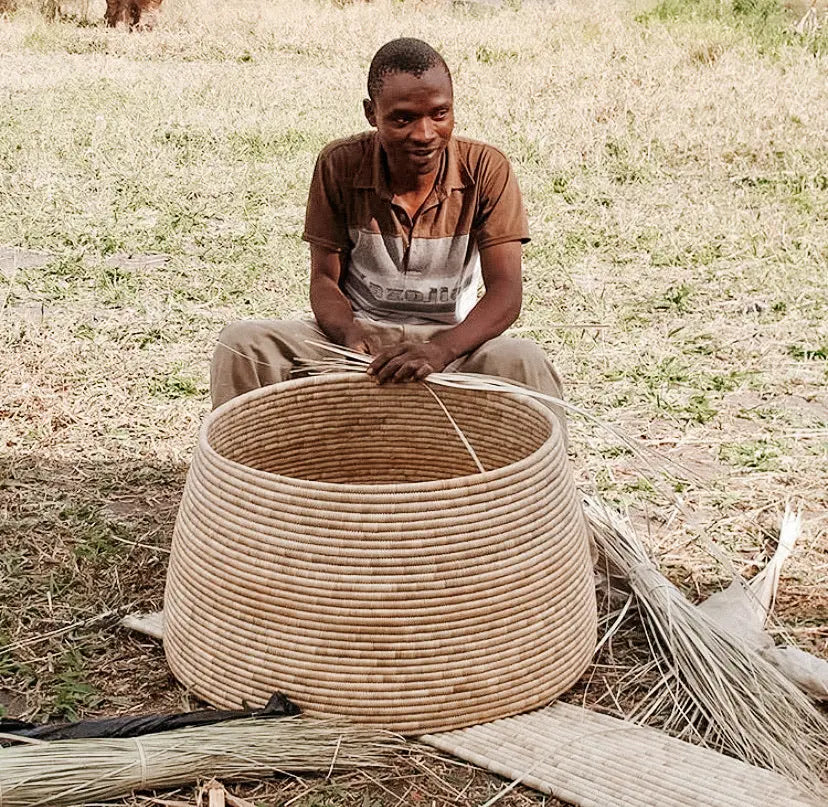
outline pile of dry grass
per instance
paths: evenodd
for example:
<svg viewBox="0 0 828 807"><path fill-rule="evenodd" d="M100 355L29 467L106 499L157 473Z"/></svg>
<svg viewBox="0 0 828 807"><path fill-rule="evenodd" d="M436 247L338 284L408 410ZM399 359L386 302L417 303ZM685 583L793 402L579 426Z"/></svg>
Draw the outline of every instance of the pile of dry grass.
<svg viewBox="0 0 828 807"><path fill-rule="evenodd" d="M690 602L656 567L644 545L630 525L596 500L587 498L587 515L600 550L612 569L634 593L652 658L659 671L659 680L647 698L640 719L644 722L666 709L671 713L670 728L703 745L726 752L746 762L778 772L825 796L823 773L828 767L828 720L806 695L768 661L726 631Z"/></svg>
<svg viewBox="0 0 828 807"><path fill-rule="evenodd" d="M267 777L276 773L327 772L381 766L402 743L392 735L335 721L323 721L304 718L239 720L217 725L190 728L132 738L71 740L15 746L0 750L0 807L35 807L39 805L57 806L113 798L133 791L175 786L213 777L228 781Z"/></svg>

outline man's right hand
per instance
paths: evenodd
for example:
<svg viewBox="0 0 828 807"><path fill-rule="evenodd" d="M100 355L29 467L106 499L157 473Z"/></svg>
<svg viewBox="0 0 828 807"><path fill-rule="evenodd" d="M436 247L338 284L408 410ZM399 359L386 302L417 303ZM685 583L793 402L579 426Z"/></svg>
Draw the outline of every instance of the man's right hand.
<svg viewBox="0 0 828 807"><path fill-rule="evenodd" d="M354 351L372 356L379 352L381 347L380 342L359 319L355 319L351 305L338 285L341 272L341 254L311 244L310 302L316 320L322 330L329 339Z"/></svg>

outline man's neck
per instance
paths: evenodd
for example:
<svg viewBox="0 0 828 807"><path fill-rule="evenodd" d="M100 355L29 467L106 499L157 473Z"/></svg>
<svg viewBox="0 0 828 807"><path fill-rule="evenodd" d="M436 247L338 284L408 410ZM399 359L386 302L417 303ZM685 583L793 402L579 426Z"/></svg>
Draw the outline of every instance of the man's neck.
<svg viewBox="0 0 828 807"><path fill-rule="evenodd" d="M400 196L419 194L429 191L433 188L436 180L439 169L423 174L415 172L411 173L406 173L395 169L389 165L389 188L392 194Z"/></svg>
<svg viewBox="0 0 828 807"><path fill-rule="evenodd" d="M440 168L439 164L432 172L422 174L408 169L393 165L387 154L383 149L382 154L382 161L385 171L389 189L392 194L397 196L416 195L429 192L434 187Z"/></svg>

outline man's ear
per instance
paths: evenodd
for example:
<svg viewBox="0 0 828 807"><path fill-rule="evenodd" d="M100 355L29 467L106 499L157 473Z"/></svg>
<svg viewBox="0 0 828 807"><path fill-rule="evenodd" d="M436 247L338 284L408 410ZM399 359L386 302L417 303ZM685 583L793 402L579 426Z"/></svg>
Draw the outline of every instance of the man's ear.
<svg viewBox="0 0 828 807"><path fill-rule="evenodd" d="M371 126L376 128L377 125L376 120L376 111L374 102L367 98L363 100L363 108L366 119Z"/></svg>

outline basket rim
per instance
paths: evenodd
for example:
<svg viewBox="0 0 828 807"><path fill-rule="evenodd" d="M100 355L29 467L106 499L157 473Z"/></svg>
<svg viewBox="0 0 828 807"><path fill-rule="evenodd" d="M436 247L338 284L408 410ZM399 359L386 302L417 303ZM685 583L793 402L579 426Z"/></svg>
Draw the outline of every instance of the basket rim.
<svg viewBox="0 0 828 807"><path fill-rule="evenodd" d="M533 410L545 419L550 429L550 434L535 451L511 463L485 471L439 479L414 482L364 483L344 483L324 482L265 471L227 458L210 445L208 433L215 422L234 410L256 400L296 387L346 383L355 385L374 384L365 373L340 372L305 376L268 385L246 392L227 401L209 413L203 422L198 435L198 449L211 460L263 481L281 483L310 490L335 494L347 491L369 494L427 493L433 491L473 487L483 485L519 470L549 450L551 441L561 441L561 425L550 409L531 397L509 392L491 393L510 398Z"/></svg>

